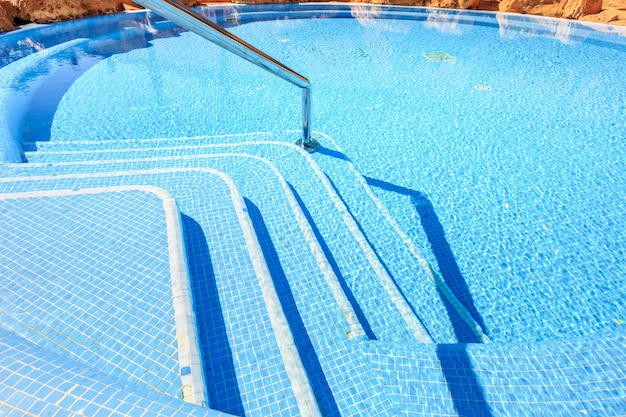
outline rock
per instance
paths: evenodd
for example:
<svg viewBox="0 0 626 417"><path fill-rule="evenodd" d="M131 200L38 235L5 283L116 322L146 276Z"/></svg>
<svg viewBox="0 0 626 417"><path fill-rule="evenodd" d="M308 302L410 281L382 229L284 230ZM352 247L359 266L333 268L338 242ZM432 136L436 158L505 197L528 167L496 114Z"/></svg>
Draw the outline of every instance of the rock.
<svg viewBox="0 0 626 417"><path fill-rule="evenodd" d="M619 8L603 10L603 11L597 14L592 14L583 16L578 20L599 23L603 23L607 24L625 26L622 30L615 28L610 29L606 29L607 32L619 32L622 36L626 36L626 7L624 8Z"/></svg>
<svg viewBox="0 0 626 417"><path fill-rule="evenodd" d="M534 14L575 19L582 19L606 23L626 25L626 20L624 16L626 0L606 0L604 9L601 0L560 0L523 0L356 0L356 2L379 4L406 5L483 10ZM0 32L11 30L17 25L31 22L42 23L55 22L63 20L80 18L85 16L117 12L125 9L142 8L131 0L0 0ZM199 0L178 0L189 7L199 5ZM267 0L231 0L237 3L265 3ZM278 3L296 2L299 0L272 0ZM227 0L212 0L219 2Z"/></svg>
<svg viewBox="0 0 626 417"><path fill-rule="evenodd" d="M585 15L594 14L598 13L602 11L602 0L563 0L561 4L561 17L566 18L573 19L577 19Z"/></svg>
<svg viewBox="0 0 626 417"><path fill-rule="evenodd" d="M524 0L501 0L498 9L501 13L502 12L523 13L525 11L525 7L526 1Z"/></svg>
<svg viewBox="0 0 626 417"><path fill-rule="evenodd" d="M553 4L542 4L532 8L529 13L535 15L551 17L559 18L561 15L561 5L557 3Z"/></svg>
<svg viewBox="0 0 626 417"><path fill-rule="evenodd" d="M480 0L458 0L458 7L461 9L478 9L480 4Z"/></svg>
<svg viewBox="0 0 626 417"><path fill-rule="evenodd" d="M385 4L401 6L417 6L438 8L457 9L477 9L481 0L369 0L365 3L378 4Z"/></svg>
<svg viewBox="0 0 626 417"><path fill-rule="evenodd" d="M195 6L199 4L197 0L176 0L179 2L189 7L191 7ZM131 6L139 8L143 8L142 6L130 0L124 0L123 3L131 5Z"/></svg>
<svg viewBox="0 0 626 417"><path fill-rule="evenodd" d="M13 17L16 21L21 22L47 23L84 17L88 15L111 13L121 10L121 2L114 0L4 0L3 3L8 4L15 10ZM11 14L11 9L7 11Z"/></svg>
<svg viewBox="0 0 626 417"><path fill-rule="evenodd" d="M428 7L440 8L453 9L477 9L480 2L480 0L426 0L424 5Z"/></svg>
<svg viewBox="0 0 626 417"><path fill-rule="evenodd" d="M477 7L479 3L479 0L431 0L428 5L429 7L446 8L469 9L473 9Z"/></svg>
<svg viewBox="0 0 626 417"><path fill-rule="evenodd" d="M534 0L502 0L499 5L499 9L497 9L501 12L522 13L527 13L531 8L537 6L538 2Z"/></svg>
<svg viewBox="0 0 626 417"><path fill-rule="evenodd" d="M31 22L36 23L47 23L80 18L91 15L96 15L113 13L124 10L125 4L131 7L142 7L130 0L0 0L0 32L14 29L15 24L19 24ZM190 7L198 4L198 0L179 0L184 4Z"/></svg>
<svg viewBox="0 0 626 417"><path fill-rule="evenodd" d="M4 8L2 3L0 3L0 32L8 31L11 30L15 29L14 23L13 22L13 18L10 16L8 11Z"/></svg>

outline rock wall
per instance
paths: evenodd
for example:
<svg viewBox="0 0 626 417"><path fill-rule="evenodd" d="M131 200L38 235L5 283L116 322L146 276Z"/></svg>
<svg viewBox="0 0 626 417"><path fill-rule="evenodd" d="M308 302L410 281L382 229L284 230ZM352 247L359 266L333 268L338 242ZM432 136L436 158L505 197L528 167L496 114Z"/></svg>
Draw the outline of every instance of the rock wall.
<svg viewBox="0 0 626 417"><path fill-rule="evenodd" d="M602 11L602 0L588 0L584 1L574 0L563 0L560 6L561 17L573 19L577 19L583 16L587 15L596 14Z"/></svg>
<svg viewBox="0 0 626 417"><path fill-rule="evenodd" d="M79 18L89 15L111 13L122 10L122 6L121 2L114 0L0 0L0 5L12 19L12 23L17 24L28 22L42 23L55 22L63 20Z"/></svg>
<svg viewBox="0 0 626 417"><path fill-rule="evenodd" d="M8 31L15 29L14 23L17 12L14 7L12 7L9 3L4 1L0 1L0 32Z"/></svg>
<svg viewBox="0 0 626 417"><path fill-rule="evenodd" d="M128 7L141 7L129 0L0 0L0 31L12 30L17 25L27 23L47 23L80 18L87 16L113 13L121 11ZM181 0L182 3L190 6L194 6L198 4L197 0Z"/></svg>
<svg viewBox="0 0 626 417"><path fill-rule="evenodd" d="M485 10L543 15L626 25L626 7L621 7L626 0L606 0L603 8L603 0L418 0L356 0L354 2L380 4L426 6L432 7ZM45 23L80 18L85 16L118 12L127 8L141 7L129 0L0 0L0 32L14 29L16 25L32 22L39 23ZM299 0L231 0L235 3L265 3L269 2L282 3L295 2ZM190 7L198 4L199 0L178 0Z"/></svg>

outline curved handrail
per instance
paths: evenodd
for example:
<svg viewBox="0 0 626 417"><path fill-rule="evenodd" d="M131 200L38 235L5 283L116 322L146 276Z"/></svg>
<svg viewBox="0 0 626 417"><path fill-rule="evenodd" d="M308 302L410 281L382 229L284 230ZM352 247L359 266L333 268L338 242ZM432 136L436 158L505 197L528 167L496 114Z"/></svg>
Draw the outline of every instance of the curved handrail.
<svg viewBox="0 0 626 417"><path fill-rule="evenodd" d="M303 109L302 114L302 126L303 138L297 142L305 149L310 152L314 151L318 145L317 141L311 138L310 122L311 118L311 85L308 79L251 45L221 27L208 19L174 0L136 0L137 3L168 19L186 29L193 32L269 72L301 88Z"/></svg>

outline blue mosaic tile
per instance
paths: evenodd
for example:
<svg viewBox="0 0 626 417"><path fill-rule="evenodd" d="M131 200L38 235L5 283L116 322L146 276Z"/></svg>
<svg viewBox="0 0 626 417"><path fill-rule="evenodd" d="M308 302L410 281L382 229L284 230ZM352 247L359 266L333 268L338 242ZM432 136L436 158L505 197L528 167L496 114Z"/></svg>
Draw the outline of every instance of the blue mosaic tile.
<svg viewBox="0 0 626 417"><path fill-rule="evenodd" d="M376 246L377 254L387 260L385 265L392 270L395 279L401 286L403 294L407 294L412 307L419 312L420 319L426 322L429 330L439 342L463 341L468 342L481 341L472 329L482 320L471 302L467 303L471 312L457 300L455 293L462 297L464 292L457 288L456 292L447 288L442 292L438 288L442 286L447 287L436 267L423 268L424 261L436 265L436 261L424 258L430 253L429 247L421 251L414 247L417 255L413 263L406 261L414 257L401 241L390 240L396 233L390 226L386 229L381 226L388 222L378 211L372 200L372 194L366 194L369 185L359 184L366 181L354 168L345 155L333 149L332 138L325 136L327 145L315 159L322 164L334 187L345 188L343 194L350 199L348 206L357 217L360 227L365 229L372 243ZM233 149L260 155L275 161L292 183L296 183L295 175L303 172L302 163L287 165L291 159L298 159L297 154L292 156L284 149L287 144L272 142L277 136L260 135L262 146L246 145L253 143L248 136L200 138L186 138L183 146L173 140L120 141L115 144L73 144L73 151L64 143L49 143L44 151L31 155L32 162L42 161L71 160L79 161L87 157L97 159L139 158L146 155L155 156L162 155L167 156L184 155L201 149L205 152L221 152ZM373 324L383 316L389 316L380 303L366 310L371 315L377 314ZM206 143L244 141L236 146L219 145L207 147ZM364 263L353 257L354 265L344 266L346 270L355 270L355 265ZM142 145L138 143L150 144L150 149L129 151ZM359 291L371 292L372 286L366 287L361 282ZM368 297L359 304L367 309L367 301L377 297ZM112 152L101 149L120 146L119 150ZM384 329L390 327L381 321L380 326ZM83 146L90 151L79 151ZM362 204L369 201L372 207ZM272 150L272 143L279 148ZM290 137L279 137L281 141ZM329 222L317 221L323 225ZM347 285L354 286L349 280ZM452 299L446 295L452 293Z"/></svg>
<svg viewBox="0 0 626 417"><path fill-rule="evenodd" d="M481 399L480 392L476 387L483 386L479 383L467 384L472 380L451 374L452 386L459 387L462 396L462 400L451 399L445 388L447 381L440 366L436 365L438 360L436 356L430 359L432 370L426 377L429 383L425 385L421 384L422 389L415 389L413 385L409 385L407 391L409 399L404 395L389 393L387 398L394 400L390 403L383 401L380 406L373 406L370 398L367 405L354 405L354 389L346 388L344 392L339 386L350 387L354 380L345 385L337 380L338 375L333 376L334 372L340 373L348 373L348 369L352 369L352 376L355 368L336 365L348 359L344 356L337 360L337 349L330 349L327 357L319 350L318 356L324 369L325 380L329 382L333 388L333 396L339 403L344 414L358 414L363 409L384 411L382 410L395 410L400 414L410 415L420 408L425 415L437 410L442 414L453 414L458 410L473 410L480 414L487 409L483 402L485 393ZM516 398L512 403L532 401L529 398L521 395L512 397L512 392L508 391L500 402L510 408L512 398ZM366 383L362 390L365 392L380 393L379 382L382 378L379 377ZM401 362L401 369L408 374L421 374L413 368L415 363L420 361L412 359L408 362ZM452 367L460 364L457 359L458 355L447 356ZM383 377L382 380L386 380L394 386L399 382L396 377ZM514 377L512 373L506 372L497 380L501 381ZM424 390L431 392L441 392L432 396L424 396ZM466 375L473 375L465 367ZM532 405L528 408L521 408L529 410L533 409ZM344 397L348 403L342 403ZM364 375L372 372L364 371ZM359 353L354 357L359 358ZM421 408L416 405L421 403ZM470 388L466 392L466 386ZM496 402L498 397L494 396ZM417 400L417 404L412 403Z"/></svg>
<svg viewBox="0 0 626 417"><path fill-rule="evenodd" d="M240 400L266 394L268 381L263 375L270 369L275 373L282 374L281 379L286 378L284 365L264 368L262 361L281 356L277 350L268 349L275 341L267 315L248 316L247 311L264 311L264 302L261 296L258 282L250 265L243 262L248 256L246 244L242 241L242 237L234 235L240 228L229 197L219 199L212 197L199 199L199 193L204 189L212 195L229 191L224 185L218 186L219 177L200 170L180 171L191 174L186 178L173 169L162 174L158 171L141 174L87 175L70 175L66 178L40 178L35 181L21 181L21 186L12 181L2 183L2 189L59 187L60 183L67 188L95 186L104 186L119 183L127 185L147 181L170 190L177 200L183 214L182 221L195 303L200 339L205 341L203 345L207 351L202 355L207 363L205 371L213 369L219 370L232 369L231 378L224 380L222 375L206 374L210 405L232 413L238 406L240 411L252 403ZM238 387L240 375L249 373L254 376L255 386L250 390L242 393ZM285 402L292 396L291 388L287 386L285 399L280 400L282 413L293 407ZM229 332L231 328L255 328L254 334L248 330L235 339ZM245 358L247 349L257 350L254 359L255 367L250 367ZM217 311L218 317L210 318L206 316L202 306L211 309L221 305L221 309ZM223 347L218 347L206 340L217 340ZM222 337L216 338L216 332L219 328L223 332ZM207 248L211 248L211 258L207 259ZM205 181L209 181L210 186L199 187ZM203 230L211 230L209 235Z"/></svg>
<svg viewBox="0 0 626 417"><path fill-rule="evenodd" d="M159 404L160 408L151 410L151 415L160 416L188 415L209 416L227 416L220 412L182 402L170 396L156 393L144 387L114 378L88 366L41 348L10 332L0 329L0 351L3 358L22 365L16 370L9 369L0 363L1 373L9 373L17 380L31 382L25 387L10 384L11 378L3 379L0 392L0 409L11 415L45 415L49 412L56 412L60 415L70 415L74 413L90 415L132 415L125 412L133 410L140 415L146 413L146 409L142 403L144 398L152 398L146 404Z"/></svg>
<svg viewBox="0 0 626 417"><path fill-rule="evenodd" d="M334 267L335 272L343 282L347 293L359 300L355 304L362 308L361 321L370 332L370 337L386 339L413 340L413 336L402 322L402 317L392 303L380 282L380 275L386 275L385 267L377 263L375 252L368 260L353 233L360 233L358 224L354 225L352 234L344 224L344 218L335 214L338 210L329 198L309 198L318 195L326 195L334 192L331 185L325 188L317 181L307 181L317 175L313 169L309 168L304 156L280 143L273 147L266 143L261 146L241 144L230 146L207 146L201 143L197 143L190 146L172 146L174 141L155 141L150 149L100 152L94 150L84 153L77 150L59 154L51 153L48 161L46 152L38 152L31 162L50 162L60 159L68 162L89 159L101 160L112 159L136 159L150 157L171 158L194 154L201 150L206 154L231 152L248 153L265 157L275 162L289 183L298 188L302 181L307 182L307 191L296 192L296 197L315 226L318 238L324 245L326 253ZM249 170L237 170L237 165L222 163L221 168L238 180L240 184L252 183L257 184L254 178L249 178ZM376 267L366 266L372 262L376 263ZM351 216L347 212L344 216ZM370 248L366 242L365 247Z"/></svg>
<svg viewBox="0 0 626 417"><path fill-rule="evenodd" d="M453 415L471 413L482 415L536 414L555 409L555 415L574 415L586 410L600 414L617 415L623 400L623 394L611 390L603 371L598 371L606 366L620 368L624 362L623 354L624 332L591 339L572 339L583 343L555 342L526 345L443 345L418 348L397 348L390 344L372 343L368 349L373 363L380 363L375 367L384 375L383 383L397 391L392 395L403 414L431 415L433 406L441 407L442 413ZM593 358L595 366L581 368L576 357L580 355ZM592 374L598 389L592 388L588 381ZM624 378L617 378L616 385L624 386ZM429 392L433 400L424 397L424 392ZM582 392L578 391L583 385L587 388Z"/></svg>
<svg viewBox="0 0 626 417"><path fill-rule="evenodd" d="M35 334L44 335L46 344L52 351L69 353L72 357L124 376L133 382L154 386L167 379L163 392L178 396L181 380L171 371L177 368L170 275L162 200L141 191L109 192L111 193L37 196L18 195L0 198L4 234L0 240L0 261L3 287L15 295L1 311L2 320L8 328L29 339ZM147 305L158 305L158 322L153 324L143 320L148 312ZM120 356L115 340L121 340L132 349L128 355ZM131 295L139 288L152 287L151 293L143 293L141 299ZM157 352L158 360L154 361L142 346L147 346ZM131 334L123 331L132 319L134 323ZM35 221L37 228L29 227Z"/></svg>
<svg viewBox="0 0 626 417"><path fill-rule="evenodd" d="M52 105L39 96L31 103L42 110L28 115L24 139L47 141L25 144L28 159L45 165L0 166L0 187L9 192L70 187L110 186L116 184L153 184L172 191L180 203L198 316L210 367L223 367L210 388L211 402L222 410L249 415L298 414L298 407L276 345L241 237L231 232L239 228L226 195L219 198L198 169L216 168L234 177L243 193L244 204L312 385L326 415L625 415L626 393L622 299L620 265L592 256L572 271L559 255L553 267L564 272L562 283L546 272L546 256L525 256L494 262L487 252L475 253L475 235L500 236L501 230L483 230L481 220L495 213L502 225L534 221L502 198L471 187L485 179L467 164L493 149L493 134L511 142L510 132L488 123L482 129L459 136L469 121L457 110L450 122L438 106L422 106L435 77L423 69L423 52L447 51L454 56L457 72L479 52L456 46L462 37L491 41L485 34L497 26L491 14L431 11L422 9L306 5L300 17L331 11L335 17L361 17L357 19L314 19L314 26L333 25L333 40L353 24L366 34L384 20L363 19L363 13L413 13L414 21L394 20L394 28L419 31L428 39L429 51L408 51L421 59L405 63L423 75L417 82L426 84L409 102L429 109L429 119L417 119L429 133L409 141L379 131L376 120L402 125L407 114L372 111L369 118L355 117L350 108L335 111L343 99L319 101L322 126L343 146L347 137L361 138L364 145L345 155L322 133L322 152L313 156L330 180L330 188L344 202L381 266L391 276L436 342L477 342L483 330L499 343L418 345L378 280L365 246L355 245L325 187L312 180L315 164L278 141L293 141L293 134L238 134L190 139L208 126L226 131L253 131L258 124L285 131L284 114L297 115L286 103L296 96L269 77L259 76L260 88L232 93L216 75L226 73L238 86L240 62L203 43L196 51L215 58L178 78L179 58L194 37L167 29L147 43L142 27L134 26L124 54L105 54L89 43L83 48L107 63L88 70L79 59L80 78ZM10 359L36 349L38 357L18 368L0 360L0 411L15 412L104 415L164 415L212 413L120 380L113 362L86 371L87 356L77 357L70 370L56 371L69 360L49 351L71 347L66 341L51 344L69 318L58 314L28 342L0 330L0 340L10 340ZM544 21L508 16L499 21L503 41L488 50L508 51L522 31L530 43L564 54L565 46L545 37L553 29ZM514 163L540 168L540 159L557 163L580 156L570 138L584 137L604 121L599 113L592 124L562 137L558 145L530 158L508 146L500 150ZM299 57L314 56L316 65L329 58L329 53L287 35L278 42L255 29L271 22L232 26L232 31L252 37L282 57L292 56L278 44L287 41ZM469 98L456 77L448 77L450 92L437 90L451 105L496 103L509 85L471 83ZM561 244L549 234L571 221L564 214L582 198L592 213L602 205L572 192L558 204L541 206L558 214L527 233L531 249L538 239ZM308 240L294 223L294 211L276 174L253 155L265 157L277 168L331 265L322 265L306 252ZM348 338L355 328L340 316L346 312L320 270L329 266L341 280L361 323L371 323L364 337ZM73 294L53 293L56 286L35 282L5 288L35 305L40 287L50 294L34 315L72 301ZM126 81L132 66L142 93L125 98L106 85L101 72L121 67ZM432 279L401 241L405 238L377 210L368 189L389 208L399 227L445 284ZM590 56L601 58L608 42L592 30L567 23L577 44L590 43L595 50ZM159 325L159 303L141 306L153 317L132 319L117 326L122 332ZM69 42L12 66L27 71L54 54L63 59L75 50ZM368 52L371 45L353 36L357 69L387 64ZM115 324L103 318L72 317L83 321L75 330L74 341L81 346L89 342L88 328ZM521 113L537 124L527 142L537 145L551 132L570 129L550 124L550 132L541 128L542 119L524 106ZM611 162L603 175L588 177L609 195L621 177ZM262 11L264 16L282 14L273 6L204 9L234 15L246 22L245 10ZM129 338L107 339L107 347L127 358L137 349ZM168 391L167 375L184 376L186 369L150 367L150 373L164 380L155 389ZM103 172L192 167L196 170L121 175L109 180ZM256 94L266 97L263 108L255 108L251 118L237 106ZM600 213L588 222L592 230L620 231L618 222L604 224L605 214ZM456 22L465 34L430 35L446 19ZM58 215L38 211L21 224L54 224ZM522 289L498 280L516 268L526 278ZM528 201L561 201L545 195L545 184L534 183ZM322 70L315 71L322 99L334 90ZM163 98L174 108L161 111L163 123L152 123L150 117ZM604 282L587 285L576 277L591 276L599 270L608 271ZM590 306L569 309L566 294L576 293ZM536 276L551 282L546 291L527 292ZM32 267L37 275L62 274L64 266ZM224 101L229 123L205 108ZM286 20L280 30L293 35L305 19ZM360 120L359 129L334 127L335 121ZM381 157L383 148L403 144L392 158ZM565 184L568 179L556 169L549 181ZM77 163L87 159L136 159L131 161ZM16 150L1 149L2 158L17 159ZM160 82L180 86L174 98ZM584 63L600 60L577 59L577 71L588 71ZM99 274L96 265L82 265L85 274ZM525 194L512 188L505 197L514 200ZM106 240L91 240L111 256ZM517 59L515 53L501 53L502 62ZM153 253L128 249L129 258ZM138 373L144 364L128 365L128 373ZM66 175L57 179L29 178L37 175ZM30 240L15 236L14 244L26 246ZM388 80L377 79L376 91L383 90ZM366 176L349 167L352 157ZM146 361L159 362L158 354L146 354ZM103 119L107 129L88 128ZM524 71L524 79L547 80ZM201 156L206 152L248 154ZM54 80L39 70L44 85ZM463 228L456 227L458 213L463 213ZM101 108L103 96L116 104ZM160 28L143 12L140 19ZM119 299L128 303L133 294L122 294ZM217 142L237 145L212 149ZM530 261L542 266L523 271ZM87 380L76 388L76 374ZM610 51L622 54L619 41ZM125 109L121 117L109 117L119 109ZM387 42L398 32L386 30ZM257 353L267 354L259 367ZM85 291L95 292L98 288L84 284ZM13 269L25 274L22 262ZM513 236L502 245L517 244ZM54 247L50 256L64 255ZM358 96L344 93L351 103ZM503 179L506 166L495 177ZM104 342L107 332L96 333ZM413 264L402 264L407 255ZM159 298L152 290L146 297ZM522 339L524 343L500 343ZM147 140L116 140L131 137Z"/></svg>
<svg viewBox="0 0 626 417"><path fill-rule="evenodd" d="M320 329L318 324L320 320L320 313L329 307L325 306L329 302L321 302L320 307L316 307L316 304L311 301L313 301L312 294L318 294L320 290L318 289L312 288L300 296L306 301L301 303L299 308L301 312L303 308L304 310L312 312L305 316L304 316L311 324L307 327L311 330L308 331L314 333L322 331L327 332L323 329L324 328ZM241 162L235 164L235 159L233 159L233 162L229 162L227 157L221 157L222 160L218 165L220 169L224 169L232 171L232 168L227 168L234 166L240 166ZM311 356L304 356L305 364L308 360L312 365L319 361L315 358L313 349L309 349L306 351L311 352ZM323 389L328 384L322 374L317 371L313 370L313 372L316 372L323 377L319 381L318 385ZM245 189L250 193L252 193L254 189L253 186L258 183L253 177L249 179L251 182L251 186L249 189L243 188L241 189ZM276 239L277 242L286 243L289 245L293 245L292 241L292 237L289 241L279 237ZM313 277L310 277L305 280L301 280L297 285L301 285L304 283L309 283L309 285L315 283L309 279ZM301 273L304 265L302 263L298 263L298 265L294 265L297 269L295 270ZM206 161L199 160L194 163L197 165L201 165L206 164ZM193 160L185 159L184 162L187 166L195 160ZM241 184L245 184L245 177L241 177L239 182ZM160 160L159 163L162 166L168 162L165 160ZM283 236L284 231L281 232L278 228L276 233L280 233L279 236ZM108 169L122 169L122 167L118 166L114 168L110 166ZM292 248L287 247L286 249L290 254ZM76 171L77 166L72 167L73 172L77 172ZM253 172L259 172L260 168L256 168ZM178 160L178 165L184 161L182 160ZM95 168L91 166L82 168L87 168L91 169ZM317 379L313 379L315 385ZM323 281L320 285L324 287ZM329 321L326 319L321 319L324 321ZM172 161L176 163L177 159ZM249 172L249 170L245 170L245 172ZM272 204L276 205L276 201ZM289 276L295 273L293 272ZM343 335L346 333L340 333ZM241 158L239 156L239 161ZM305 335L307 333L302 333ZM286 226L282 226L283 228ZM287 231L290 229L286 229Z"/></svg>

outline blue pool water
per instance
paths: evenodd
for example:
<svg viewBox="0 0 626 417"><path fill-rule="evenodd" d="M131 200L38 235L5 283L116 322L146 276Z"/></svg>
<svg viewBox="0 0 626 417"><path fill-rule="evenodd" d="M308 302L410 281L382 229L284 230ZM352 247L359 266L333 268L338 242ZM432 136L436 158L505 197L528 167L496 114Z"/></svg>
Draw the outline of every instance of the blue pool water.
<svg viewBox="0 0 626 417"><path fill-rule="evenodd" d="M305 414L294 365L284 358L290 336L320 410L327 415L576 415L621 415L626 413L625 345L626 305L626 146L626 33L617 27L502 14L388 7L308 5L304 6L204 7L197 10L310 79L313 86L313 131L322 148L308 157L295 148L300 118L300 92L294 87L157 16L141 12L28 28L0 37L0 154L2 158L0 190L5 194L133 185L160 187L173 196L179 208L207 399L205 406L236 415ZM75 333L62 331L42 337L24 324L17 309L2 309L2 345L17 358L21 352L41 348L102 370L70 343ZM149 354L150 380L135 376L143 369L122 372L104 367L106 374L170 397L187 398L171 386L179 370ZM15 228L37 228L17 211L42 211L24 195L10 196L3 217ZM289 329L278 330L268 293L261 266L265 264ZM13 283L30 273L5 265L4 294L21 291ZM141 229L141 217L132 203L119 217ZM10 400L16 395L6 383L0 406L26 411ZM25 256L34 249L6 241L1 250ZM67 203L70 218L86 214L50 193L36 197ZM175 312L154 327L172 336ZM99 199L79 194L97 210L111 210ZM243 196L232 209L227 190L235 187ZM104 244L109 254L121 249L117 235ZM93 347L105 363L119 353ZM144 216L156 236L161 222ZM35 263L36 275L48 276L45 265ZM235 185L217 185L226 174ZM109 263L89 251L95 263ZM164 271L158 285L169 285Z"/></svg>

